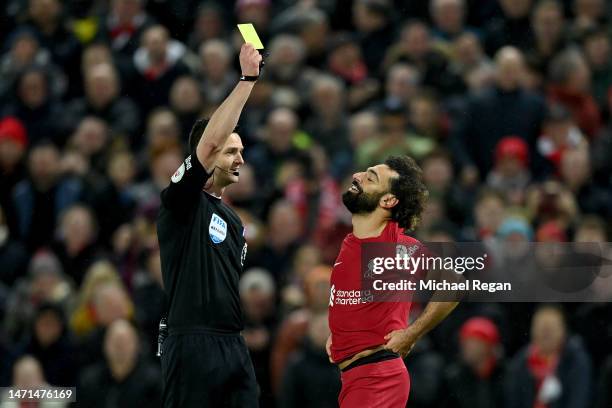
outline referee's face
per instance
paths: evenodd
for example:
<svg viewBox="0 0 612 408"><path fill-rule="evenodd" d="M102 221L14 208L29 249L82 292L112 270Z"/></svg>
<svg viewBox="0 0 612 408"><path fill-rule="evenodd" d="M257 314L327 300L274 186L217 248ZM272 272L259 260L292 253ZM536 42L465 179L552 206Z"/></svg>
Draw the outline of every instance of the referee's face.
<svg viewBox="0 0 612 408"><path fill-rule="evenodd" d="M240 136L236 133L232 133L227 140L215 164L215 184L221 187L224 187L239 181L239 173L240 167L244 164L243 155L244 148Z"/></svg>

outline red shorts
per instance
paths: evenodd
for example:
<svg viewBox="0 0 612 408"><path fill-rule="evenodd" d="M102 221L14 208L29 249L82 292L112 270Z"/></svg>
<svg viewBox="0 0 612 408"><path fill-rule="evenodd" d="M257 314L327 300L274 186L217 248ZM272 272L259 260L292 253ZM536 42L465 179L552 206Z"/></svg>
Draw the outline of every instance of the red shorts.
<svg viewBox="0 0 612 408"><path fill-rule="evenodd" d="M351 408L355 407L364 408L406 408L410 387L410 379L402 358L394 359L361 365L341 373L342 387L338 402L341 408Z"/></svg>

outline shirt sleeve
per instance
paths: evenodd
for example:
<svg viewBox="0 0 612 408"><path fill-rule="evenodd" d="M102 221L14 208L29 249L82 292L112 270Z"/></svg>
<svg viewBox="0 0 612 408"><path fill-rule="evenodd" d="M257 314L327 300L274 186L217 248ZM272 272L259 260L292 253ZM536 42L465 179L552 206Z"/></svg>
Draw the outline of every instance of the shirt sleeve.
<svg viewBox="0 0 612 408"><path fill-rule="evenodd" d="M161 197L162 205L168 209L181 211L191 209L199 200L200 194L206 182L211 176L204 168L194 152L187 157L171 178L170 184L161 193Z"/></svg>

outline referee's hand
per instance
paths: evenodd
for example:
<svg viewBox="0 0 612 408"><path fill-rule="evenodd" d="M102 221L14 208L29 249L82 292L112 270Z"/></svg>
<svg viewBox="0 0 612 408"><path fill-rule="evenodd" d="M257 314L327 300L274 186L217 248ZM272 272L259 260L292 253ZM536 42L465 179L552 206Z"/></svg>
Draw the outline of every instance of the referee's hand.
<svg viewBox="0 0 612 408"><path fill-rule="evenodd" d="M260 64L262 60L262 57L258 51L250 43L246 43L242 45L239 57L242 75L247 76L259 76Z"/></svg>

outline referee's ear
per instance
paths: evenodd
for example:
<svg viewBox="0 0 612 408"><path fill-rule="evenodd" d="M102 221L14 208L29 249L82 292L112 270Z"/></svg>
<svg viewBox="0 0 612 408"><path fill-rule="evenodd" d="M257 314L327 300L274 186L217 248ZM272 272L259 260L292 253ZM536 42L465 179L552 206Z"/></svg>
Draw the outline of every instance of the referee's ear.
<svg viewBox="0 0 612 408"><path fill-rule="evenodd" d="M189 147L189 154L195 153L198 145L203 135L205 129L209 122L209 119L198 119L194 124L190 132L188 141Z"/></svg>

